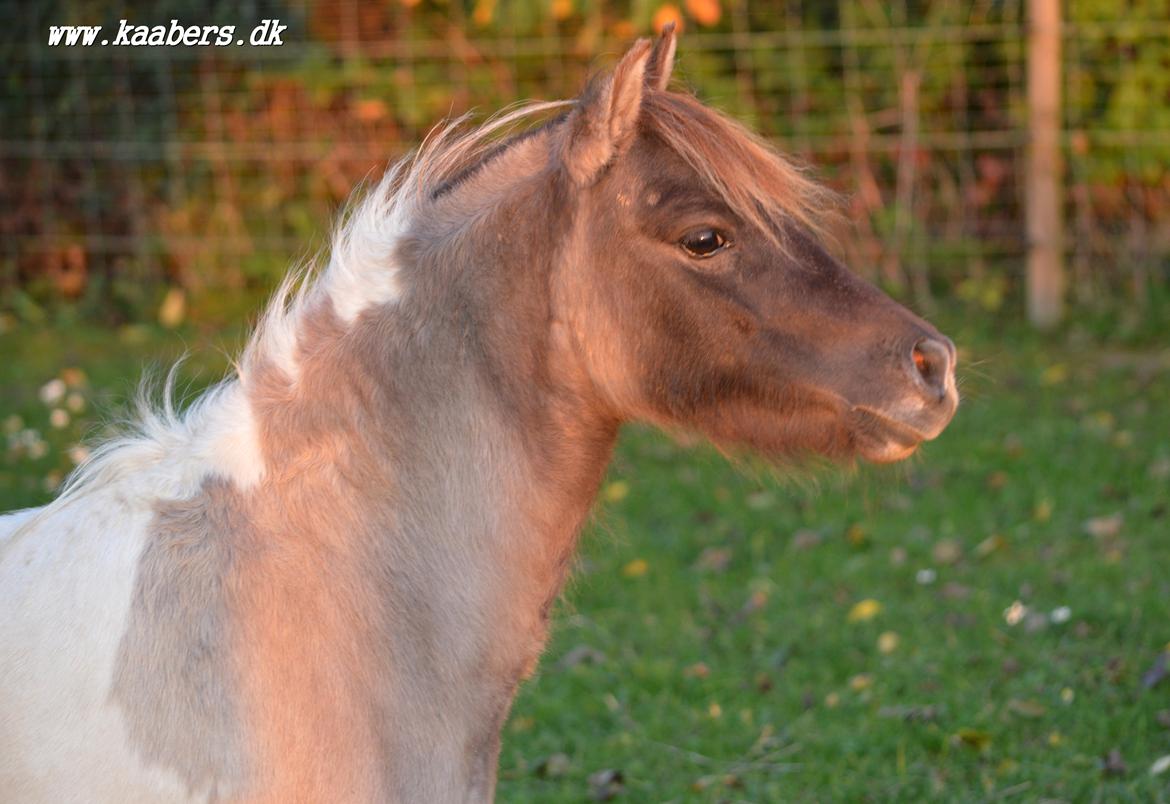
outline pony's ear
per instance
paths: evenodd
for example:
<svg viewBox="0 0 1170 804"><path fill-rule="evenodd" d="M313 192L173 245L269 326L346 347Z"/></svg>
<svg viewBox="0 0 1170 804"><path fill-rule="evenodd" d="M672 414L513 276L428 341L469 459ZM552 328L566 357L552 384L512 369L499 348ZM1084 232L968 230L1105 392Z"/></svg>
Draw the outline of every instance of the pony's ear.
<svg viewBox="0 0 1170 804"><path fill-rule="evenodd" d="M672 21L664 26L658 39L653 46L646 69L646 83L653 89L661 91L666 89L672 74L677 43L676 24Z"/></svg>
<svg viewBox="0 0 1170 804"><path fill-rule="evenodd" d="M651 42L647 39L639 39L618 63L613 74L593 83L583 94L568 121L563 157L565 168L576 183L582 186L591 184L603 170L633 140L646 82L646 70L651 52Z"/></svg>

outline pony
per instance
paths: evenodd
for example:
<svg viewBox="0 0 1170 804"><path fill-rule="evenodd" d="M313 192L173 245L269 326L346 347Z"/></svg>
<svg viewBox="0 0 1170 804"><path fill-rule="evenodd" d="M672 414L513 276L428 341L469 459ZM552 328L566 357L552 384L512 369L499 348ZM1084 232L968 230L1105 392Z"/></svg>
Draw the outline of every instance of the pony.
<svg viewBox="0 0 1170 804"><path fill-rule="evenodd" d="M519 685L536 667L557 596L623 422L700 432L717 444L775 457L810 455L895 462L942 432L956 410L955 347L933 327L848 271L822 248L817 230L829 202L826 192L744 127L669 84L677 40L670 28L655 41L641 40L573 101L527 104L468 132L448 125L392 169L343 217L324 268L280 288L231 375L184 411L143 409L138 430L97 449L51 504L0 519L0 792L11 802L467 802L493 799L502 724Z"/></svg>

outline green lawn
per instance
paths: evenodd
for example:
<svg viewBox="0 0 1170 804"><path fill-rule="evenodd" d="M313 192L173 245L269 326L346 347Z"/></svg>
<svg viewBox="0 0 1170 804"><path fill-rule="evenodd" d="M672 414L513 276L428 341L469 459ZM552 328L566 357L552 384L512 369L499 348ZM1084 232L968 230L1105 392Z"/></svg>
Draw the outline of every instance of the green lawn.
<svg viewBox="0 0 1170 804"><path fill-rule="evenodd" d="M1155 761L1170 753L1170 678L1158 682L1157 666L1170 644L1170 352L1165 342L1136 351L1096 345L1084 337L1043 339L1012 328L992 335L954 318L944 327L962 348L965 400L952 427L911 462L886 468L824 469L781 478L749 462L736 466L704 447L683 447L656 433L631 427L622 442L563 603L540 672L523 689L504 734L498 799L509 802L587 801L610 791L588 777L606 770L621 772L618 801L967 800L1170 801L1170 772L1150 773ZM66 450L93 421L93 410L129 393L149 356L166 362L185 347L178 336L144 328L116 332L13 329L0 336L0 419L9 440L0 467L0 506L36 504L69 463ZM87 382L68 371L84 406L56 429L37 390L71 366L85 371ZM212 379L237 339L191 332L186 335L196 384Z"/></svg>

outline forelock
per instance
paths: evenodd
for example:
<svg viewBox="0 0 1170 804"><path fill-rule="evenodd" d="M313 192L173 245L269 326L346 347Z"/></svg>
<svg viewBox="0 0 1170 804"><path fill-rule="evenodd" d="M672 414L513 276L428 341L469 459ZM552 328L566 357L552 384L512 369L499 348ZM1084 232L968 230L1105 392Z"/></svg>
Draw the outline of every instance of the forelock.
<svg viewBox="0 0 1170 804"><path fill-rule="evenodd" d="M774 241L779 241L776 220L792 220L818 233L823 227L826 213L835 203L835 194L809 177L802 168L780 154L771 145L736 121L705 105L692 95L666 91L649 91L644 95L640 124L683 160L735 215L758 228Z"/></svg>

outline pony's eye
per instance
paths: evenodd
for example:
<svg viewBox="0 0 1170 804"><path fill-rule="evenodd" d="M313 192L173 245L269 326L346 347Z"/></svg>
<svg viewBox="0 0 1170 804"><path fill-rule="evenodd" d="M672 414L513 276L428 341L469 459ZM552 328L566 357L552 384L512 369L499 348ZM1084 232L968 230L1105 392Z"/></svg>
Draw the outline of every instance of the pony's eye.
<svg viewBox="0 0 1170 804"><path fill-rule="evenodd" d="M685 235L680 241L680 245L685 252L692 257L703 258L712 256L727 246L728 242L725 236L715 229L705 228L693 231Z"/></svg>

